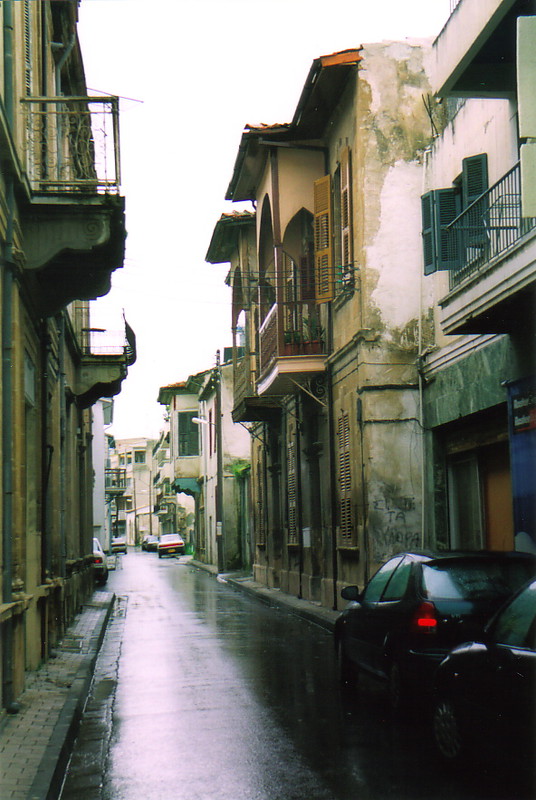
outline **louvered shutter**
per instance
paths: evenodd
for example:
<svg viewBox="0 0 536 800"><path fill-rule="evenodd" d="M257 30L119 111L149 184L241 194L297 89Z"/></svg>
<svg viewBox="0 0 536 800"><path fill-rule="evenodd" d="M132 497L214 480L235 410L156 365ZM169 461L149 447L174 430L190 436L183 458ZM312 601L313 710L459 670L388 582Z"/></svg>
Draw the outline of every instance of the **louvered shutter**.
<svg viewBox="0 0 536 800"><path fill-rule="evenodd" d="M297 498L296 473L295 439L291 432L289 438L287 446L287 486L288 508L288 544L294 544L298 543L297 515Z"/></svg>
<svg viewBox="0 0 536 800"><path fill-rule="evenodd" d="M315 254L315 277L316 299L317 303L329 302L333 299L334 291L333 257L332 252L332 226L331 177L328 175L314 182L314 232Z"/></svg>
<svg viewBox="0 0 536 800"><path fill-rule="evenodd" d="M438 270L457 269L460 265L460 255L461 251L459 234L452 230L447 231L446 227L460 214L460 194L455 188L435 190L426 194L421 197L424 272L426 276Z"/></svg>
<svg viewBox="0 0 536 800"><path fill-rule="evenodd" d="M484 197L480 202L475 202L488 188L488 170L487 155L485 153L463 159L462 164L462 201L464 210L474 203L465 216L463 234L463 248L481 248L486 246L488 241L488 232L486 228L489 224L489 209L488 198Z"/></svg>
<svg viewBox="0 0 536 800"><path fill-rule="evenodd" d="M436 237L437 270L457 269L460 265L460 243L459 234L454 230L447 231L446 227L460 214L460 196L458 191L452 188L435 190L434 195L434 210Z"/></svg>
<svg viewBox="0 0 536 800"><path fill-rule="evenodd" d="M339 484L339 506L340 528L340 545L354 545L354 531L352 507L352 481L350 451L350 434L349 417L347 413L343 413L339 418L337 428L338 450Z"/></svg>
<svg viewBox="0 0 536 800"><path fill-rule="evenodd" d="M348 273L349 269L353 264L353 247L352 224L351 193L351 171L350 148L347 147L342 150L341 155L340 173L341 179L341 248L343 275Z"/></svg>
<svg viewBox="0 0 536 800"><path fill-rule="evenodd" d="M436 243L435 228L434 219L435 221L434 204L434 192L429 192L421 197L422 231L424 274L428 275L437 271Z"/></svg>
<svg viewBox="0 0 536 800"><path fill-rule="evenodd" d="M462 164L462 192L463 208L465 209L489 188L488 181L488 164L487 153L477 155L463 159Z"/></svg>

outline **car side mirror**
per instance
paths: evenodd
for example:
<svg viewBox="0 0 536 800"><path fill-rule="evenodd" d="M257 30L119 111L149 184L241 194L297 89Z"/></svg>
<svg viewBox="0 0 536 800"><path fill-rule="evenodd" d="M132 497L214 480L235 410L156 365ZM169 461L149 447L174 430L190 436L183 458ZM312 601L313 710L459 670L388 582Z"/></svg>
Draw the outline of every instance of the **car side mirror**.
<svg viewBox="0 0 536 800"><path fill-rule="evenodd" d="M361 593L356 585L350 585L345 587L341 591L341 597L346 600L350 601L359 602L361 599Z"/></svg>

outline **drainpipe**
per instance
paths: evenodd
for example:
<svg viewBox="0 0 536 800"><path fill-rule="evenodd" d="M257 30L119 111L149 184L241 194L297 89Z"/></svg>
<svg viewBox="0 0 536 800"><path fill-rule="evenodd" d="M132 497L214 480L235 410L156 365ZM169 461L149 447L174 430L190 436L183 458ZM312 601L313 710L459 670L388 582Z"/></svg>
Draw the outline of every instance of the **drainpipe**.
<svg viewBox="0 0 536 800"><path fill-rule="evenodd" d="M216 537L217 549L218 573L224 572L226 564L225 541L223 480L223 447L222 424L222 375L220 365L220 351L218 350L216 354L216 367L215 371L216 379L215 412L215 428L217 455L217 474L216 497Z"/></svg>
<svg viewBox="0 0 536 800"><path fill-rule="evenodd" d="M13 177L9 174L6 179L6 204L7 208L6 241L3 255L1 336L2 340L2 458L3 477L2 484L3 495L2 516L3 579L2 584L2 603L7 604L12 602L12 590L13 483L13 446L12 361L13 288L15 266L13 258L15 202ZM13 0L6 0L3 4L4 91L4 107L9 129L13 132L14 124L13 63ZM3 675L2 688L2 702L8 712L14 713L19 709L14 702L13 681L13 621L10 616L2 626Z"/></svg>
<svg viewBox="0 0 536 800"><path fill-rule="evenodd" d="M66 384L65 363L65 315L61 313L56 317L59 331L59 355L60 427L60 574L63 579L66 575L66 561L67 557L66 546L66 457L67 422Z"/></svg>

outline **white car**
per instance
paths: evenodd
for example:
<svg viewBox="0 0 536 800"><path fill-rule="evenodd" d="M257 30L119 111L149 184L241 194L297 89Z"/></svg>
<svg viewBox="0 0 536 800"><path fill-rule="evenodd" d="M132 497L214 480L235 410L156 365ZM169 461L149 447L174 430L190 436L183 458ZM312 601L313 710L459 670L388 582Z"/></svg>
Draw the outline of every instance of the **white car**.
<svg viewBox="0 0 536 800"><path fill-rule="evenodd" d="M172 533L174 534L165 534L161 536L157 546L158 557L160 558L166 555L180 555L184 554L185 548L185 544L181 536L178 534Z"/></svg>

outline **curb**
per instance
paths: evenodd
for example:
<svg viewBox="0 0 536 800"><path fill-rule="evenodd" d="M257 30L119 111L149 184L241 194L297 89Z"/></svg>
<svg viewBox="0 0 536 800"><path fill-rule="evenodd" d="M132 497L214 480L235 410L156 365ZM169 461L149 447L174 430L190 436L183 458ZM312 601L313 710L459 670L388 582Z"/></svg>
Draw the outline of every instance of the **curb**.
<svg viewBox="0 0 536 800"><path fill-rule="evenodd" d="M93 676L96 661L106 630L115 600L115 594L108 593L105 600L89 600L83 607L102 607L101 611L89 638L89 652L84 658L78 669L48 743L27 796L27 800L56 800L60 793L73 744L77 734Z"/></svg>

